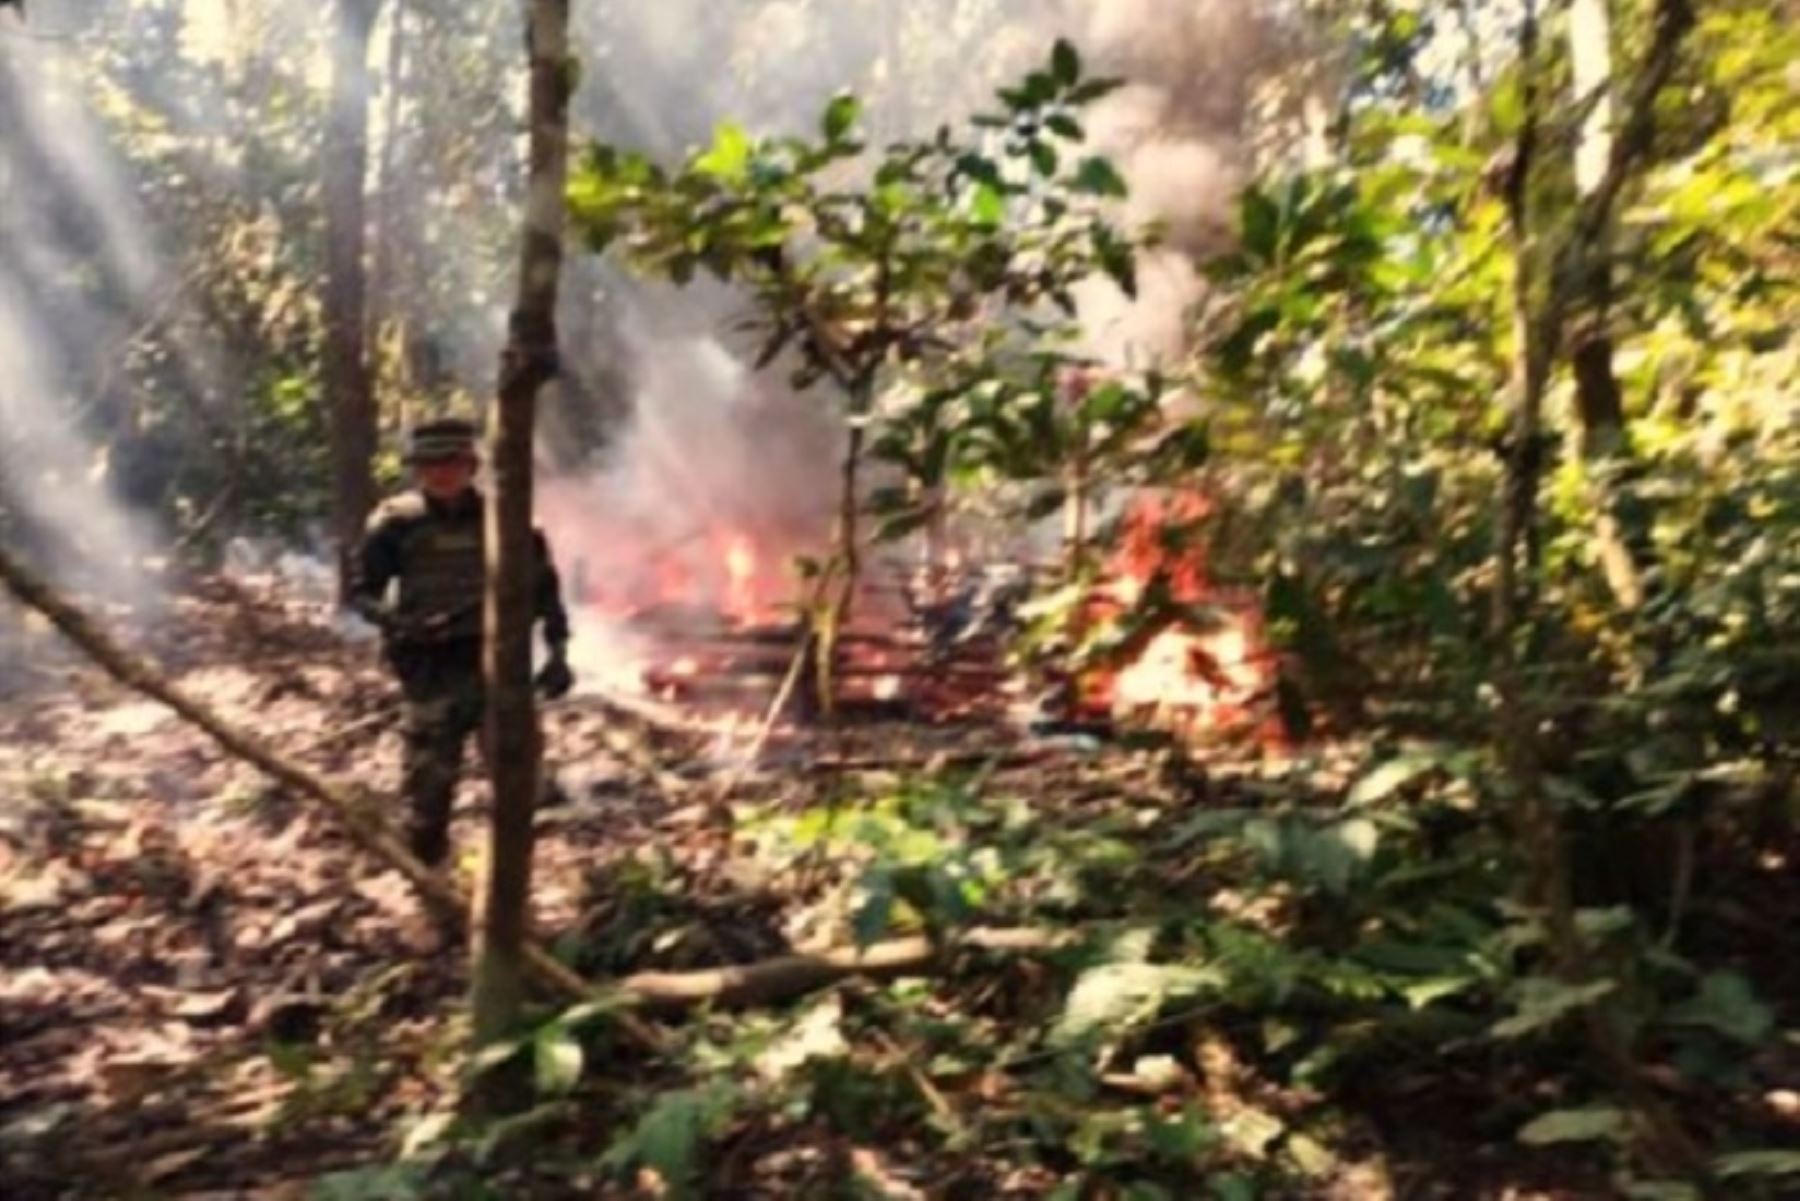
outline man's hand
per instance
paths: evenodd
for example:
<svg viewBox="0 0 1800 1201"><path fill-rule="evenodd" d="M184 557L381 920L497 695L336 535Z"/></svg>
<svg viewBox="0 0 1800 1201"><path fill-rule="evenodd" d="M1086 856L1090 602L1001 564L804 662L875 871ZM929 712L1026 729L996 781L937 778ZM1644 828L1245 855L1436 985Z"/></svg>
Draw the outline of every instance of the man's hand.
<svg viewBox="0 0 1800 1201"><path fill-rule="evenodd" d="M555 700L567 695L574 685L574 675L567 661L565 648L559 644L551 647L549 659L536 678L536 687L546 699Z"/></svg>
<svg viewBox="0 0 1800 1201"><path fill-rule="evenodd" d="M399 619L396 613L387 605L379 601L359 599L352 602L352 611L362 620L374 628L383 636L391 639L398 633Z"/></svg>

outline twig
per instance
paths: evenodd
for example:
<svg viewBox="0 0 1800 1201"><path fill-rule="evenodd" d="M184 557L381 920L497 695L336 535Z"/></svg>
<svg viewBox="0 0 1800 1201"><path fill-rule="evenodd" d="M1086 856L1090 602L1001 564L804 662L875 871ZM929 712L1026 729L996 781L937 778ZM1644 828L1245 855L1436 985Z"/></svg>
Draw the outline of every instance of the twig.
<svg viewBox="0 0 1800 1201"><path fill-rule="evenodd" d="M810 629L801 639L784 680L774 697L753 740L748 747L739 765L721 787L717 801L721 805L728 801L753 767L765 748L782 713L790 701L801 677L810 651L814 644L814 638Z"/></svg>
<svg viewBox="0 0 1800 1201"><path fill-rule="evenodd" d="M919 935L876 943L864 948L840 947L779 957L751 964L679 973L645 972L626 977L617 984L622 1001L648 1009L680 1008L708 1003L735 1006L772 1003L810 992L849 977L885 979L933 970L954 952L965 949L1017 954L1044 954L1067 948L1079 941L1080 933L1029 928L975 928L944 942Z"/></svg>

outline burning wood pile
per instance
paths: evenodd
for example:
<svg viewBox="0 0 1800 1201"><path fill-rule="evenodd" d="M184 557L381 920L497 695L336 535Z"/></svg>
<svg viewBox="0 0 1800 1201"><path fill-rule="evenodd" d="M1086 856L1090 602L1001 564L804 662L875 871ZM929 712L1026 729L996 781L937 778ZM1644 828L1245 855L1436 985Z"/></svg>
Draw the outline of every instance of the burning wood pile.
<svg viewBox="0 0 1800 1201"><path fill-rule="evenodd" d="M1205 503L1194 495L1142 496L1128 508L1096 582L1070 612L1075 634L1106 635L1107 649L1062 675L1029 669L1012 653L1035 598L1051 585L1055 568L947 553L934 562L879 560L865 572L832 676L834 710L845 717L886 717L937 723L978 719L1019 721L1036 726L1139 724L1195 738L1265 733L1276 666L1254 597L1211 585L1202 554L1171 543L1166 533L1204 519ZM598 559L577 553L571 560L570 585L584 674L601 690L653 699L727 726L759 716L783 694L792 697L782 715L802 723L819 710L813 673L796 662L807 633L791 565L806 542L783 530L753 532L722 526L637 556L626 570L615 548Z"/></svg>

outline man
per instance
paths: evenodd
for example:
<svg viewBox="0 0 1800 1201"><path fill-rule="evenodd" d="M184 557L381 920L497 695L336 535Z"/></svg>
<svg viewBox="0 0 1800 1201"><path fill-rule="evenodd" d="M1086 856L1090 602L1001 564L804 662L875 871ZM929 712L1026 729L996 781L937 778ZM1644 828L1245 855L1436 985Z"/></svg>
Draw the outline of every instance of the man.
<svg viewBox="0 0 1800 1201"><path fill-rule="evenodd" d="M450 814L466 741L482 728L485 706L482 659L485 558L484 501L474 482L479 463L473 423L451 419L420 425L410 437L406 456L416 487L381 504L370 518L352 594L353 609L382 630L385 654L401 685L405 704L404 790L410 805L409 832L412 852L427 865L440 866L448 855ZM535 617L542 622L549 657L536 682L551 699L566 694L574 682L566 657L569 627L549 546L538 532L536 545Z"/></svg>

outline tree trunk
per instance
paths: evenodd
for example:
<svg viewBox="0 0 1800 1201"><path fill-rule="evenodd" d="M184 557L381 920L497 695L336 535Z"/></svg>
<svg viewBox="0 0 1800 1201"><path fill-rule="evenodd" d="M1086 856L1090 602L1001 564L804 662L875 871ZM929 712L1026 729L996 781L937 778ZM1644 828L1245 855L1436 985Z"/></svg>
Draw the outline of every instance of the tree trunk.
<svg viewBox="0 0 1800 1201"><path fill-rule="evenodd" d="M383 114L375 196L374 233L366 322L366 336L371 355L381 358L385 331L394 320L395 279L400 235L396 225L400 218L399 127L406 72L406 0L393 0L389 11L387 57L383 78ZM379 379L379 363L371 364L371 379Z"/></svg>
<svg viewBox="0 0 1800 1201"><path fill-rule="evenodd" d="M538 791L541 749L532 681L533 576L533 441L538 393L557 373L556 301L561 267L567 161L567 117L571 80L567 56L569 0L533 0L528 12L527 46L530 66L529 167L517 296L490 417L493 484L487 512L489 571L486 609L487 749L493 796L490 840L478 913L472 995L474 1036L479 1046L501 1039L516 1031L523 1000L535 805Z"/></svg>
<svg viewBox="0 0 1800 1201"><path fill-rule="evenodd" d="M1523 679L1535 603L1536 557L1532 552L1542 469L1544 400L1550 377L1552 332L1538 298L1538 245L1531 214L1532 183L1539 147L1539 25L1535 4L1527 2L1520 35L1521 101L1524 111L1504 194L1514 275L1511 300L1513 335L1512 403L1495 543L1496 571L1492 631L1497 661L1499 758L1510 795L1515 832L1530 861L1526 902L1545 909L1552 933L1573 926L1561 827L1543 787L1531 700Z"/></svg>
<svg viewBox="0 0 1800 1201"><path fill-rule="evenodd" d="M1616 599L1627 609L1636 610L1645 600L1643 545L1627 505L1617 494L1615 476L1628 455L1622 391L1614 368L1614 349L1610 331L1612 291L1611 222L1602 226L1595 244L1582 249L1580 276L1572 281L1569 352L1575 389L1579 444L1597 509L1596 537L1602 570ZM1611 28L1608 0L1572 0L1568 27L1575 105L1587 108L1575 147L1575 174L1578 196L1587 201L1602 186L1613 152Z"/></svg>
<svg viewBox="0 0 1800 1201"><path fill-rule="evenodd" d="M821 577L812 638L818 712L828 721L835 719L839 649L844 628L852 616L861 569L860 526L860 473L865 446L864 420L872 408L872 398L866 385L852 397L852 418L840 474L839 511L835 525L833 551Z"/></svg>
<svg viewBox="0 0 1800 1201"><path fill-rule="evenodd" d="M335 535L339 552L340 597L348 596L353 556L374 501L373 458L376 447L377 421L366 343L366 188L369 93L368 49L379 0L338 0L334 30L330 105L322 162L325 238L323 391L332 430Z"/></svg>
<svg viewBox="0 0 1800 1201"><path fill-rule="evenodd" d="M1595 975L1595 956L1576 919L1564 819L1548 792L1538 734L1538 706L1525 677L1530 658L1539 566L1535 538L1542 471L1544 402L1556 353L1557 331L1570 309L1568 288L1581 279L1566 269L1587 247L1577 240L1555 256L1561 273L1548 281L1547 295L1537 286L1542 246L1532 214L1532 182L1540 148L1539 21L1535 0L1526 0L1519 41L1522 124L1504 194L1515 273L1512 300L1514 335L1513 404L1495 548L1497 570L1492 635L1497 657L1497 753L1514 828L1527 863L1525 903L1541 912L1548 937L1552 973L1565 985L1582 985ZM1587 1046L1598 1067L1641 1119L1640 1152L1654 1165L1676 1175L1688 1175L1699 1161L1698 1150L1676 1117L1647 1084L1632 1045L1631 1029L1615 998L1603 997L1581 1010ZM1591 220L1617 191L1619 162L1609 152L1607 176L1591 193L1581 214Z"/></svg>
<svg viewBox="0 0 1800 1201"><path fill-rule="evenodd" d="M1068 474L1064 513L1064 535L1065 571L1071 581L1079 578L1087 557L1089 537L1090 485L1091 476L1086 450L1083 446Z"/></svg>

